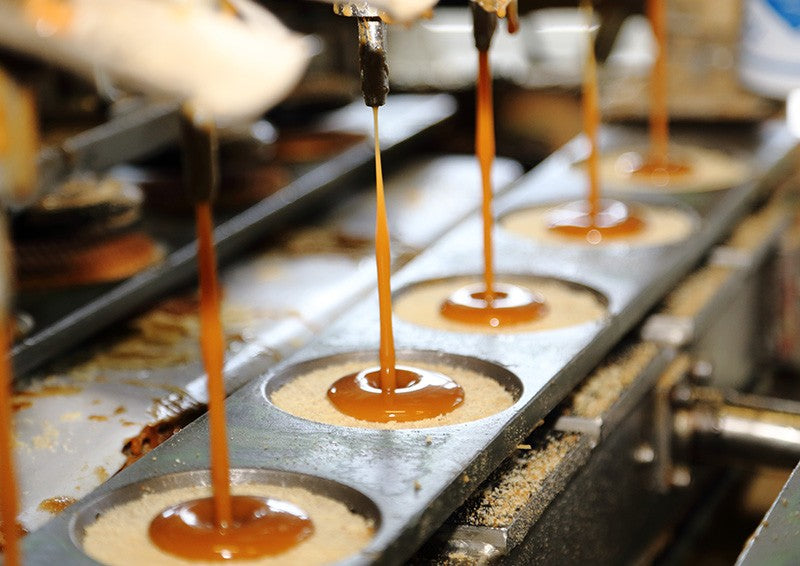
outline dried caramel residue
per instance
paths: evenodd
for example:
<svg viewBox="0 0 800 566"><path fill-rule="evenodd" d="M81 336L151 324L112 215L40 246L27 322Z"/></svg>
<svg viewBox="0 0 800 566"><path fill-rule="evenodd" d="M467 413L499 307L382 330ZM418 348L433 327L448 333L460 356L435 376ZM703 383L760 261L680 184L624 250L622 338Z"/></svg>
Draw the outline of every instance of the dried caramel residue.
<svg viewBox="0 0 800 566"><path fill-rule="evenodd" d="M55 515L59 513L77 501L75 498L67 496L55 496L44 500L39 503L38 509Z"/></svg>
<svg viewBox="0 0 800 566"><path fill-rule="evenodd" d="M95 468L94 473L95 476L100 483L104 482L110 477L108 472L103 466L99 466Z"/></svg>

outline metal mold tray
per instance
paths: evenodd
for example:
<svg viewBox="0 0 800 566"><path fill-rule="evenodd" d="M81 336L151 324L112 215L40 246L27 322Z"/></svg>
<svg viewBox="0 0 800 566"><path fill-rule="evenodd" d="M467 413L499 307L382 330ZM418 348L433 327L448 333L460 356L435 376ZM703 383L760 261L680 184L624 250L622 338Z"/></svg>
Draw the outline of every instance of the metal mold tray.
<svg viewBox="0 0 800 566"><path fill-rule="evenodd" d="M302 361L343 352L377 350L379 325L376 300L365 301L327 329L318 341L272 370L266 377L243 386L228 399L227 408L232 466L259 467L306 473L344 483L373 500L380 510L383 524L367 550L344 563L400 563L422 544L435 530L535 427L691 268L697 264L769 187L752 182L714 194L697 210L703 221L694 236L682 243L654 248L563 248L554 254L553 249L497 231L497 272L552 277L578 282L608 297L609 318L566 329L508 335L442 332L397 321L394 337L400 349L429 350L481 359L512 371L523 384L522 396L512 408L475 422L420 430L364 430L323 425L291 416L264 402L263 381ZM395 287L459 273L481 273L480 223L477 213L453 230L397 273ZM145 458L99 487L99 494L131 482L182 470L207 467L207 418L199 419L153 453L158 459ZM570 165L580 153L574 143L547 160L498 200L504 210L542 200L573 198L583 193L583 179ZM705 144L751 151L759 179L774 169L794 143L784 130L771 128L717 136L707 127ZM70 509L24 541L30 563L82 564L87 560L67 545ZM644 134L615 128L605 140L618 145L644 141Z"/></svg>
<svg viewBox="0 0 800 566"><path fill-rule="evenodd" d="M59 305L53 305L55 316L14 346L12 353L15 375L20 376L67 350L113 322L131 314L167 293L190 283L196 278L195 248L191 226L176 226L168 232L160 231L159 235L168 237L170 252L162 264L115 285L93 286L63 293ZM259 203L218 224L215 235L219 260L225 262L277 226L292 218L314 203L333 194L371 166L373 155L370 143L365 141L308 170L288 185ZM399 95L391 97L381 112L381 134L382 148L388 156L399 151L421 133L451 116L455 110L455 102L448 95ZM363 104L355 103L328 115L320 121L320 127L335 127L367 132L371 131L371 115ZM101 145L94 138L85 153L93 156ZM95 164L96 159L85 158L79 163ZM36 304L41 302L38 296L32 299ZM167 119L157 113L156 120Z"/></svg>

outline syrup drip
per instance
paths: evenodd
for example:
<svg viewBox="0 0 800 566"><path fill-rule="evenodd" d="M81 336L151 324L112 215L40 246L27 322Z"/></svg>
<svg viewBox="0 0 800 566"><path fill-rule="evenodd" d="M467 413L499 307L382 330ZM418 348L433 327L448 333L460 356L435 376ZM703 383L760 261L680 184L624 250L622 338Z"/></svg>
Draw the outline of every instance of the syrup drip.
<svg viewBox="0 0 800 566"><path fill-rule="evenodd" d="M309 536L313 531L312 524L302 511L287 502L252 496L230 496L230 469L224 407L225 396L223 375L224 343L215 253L213 245L213 222L210 203L205 201L195 205L200 281L200 334L202 358L208 378L210 445L212 496L179 504L166 509L151 522L149 532L152 542L165 552L192 560L222 560L272 555L285 551Z"/></svg>
<svg viewBox="0 0 800 566"><path fill-rule="evenodd" d="M204 498L180 503L165 510L151 522L149 533L152 541L163 550L190 560L214 560L247 559L279 554L291 548L310 536L314 530L310 519L297 507L289 503L269 498L248 496L232 496L231 501L232 514L230 523L222 528L215 519L216 511L212 498Z"/></svg>
<svg viewBox="0 0 800 566"><path fill-rule="evenodd" d="M15 475L12 424L13 426L11 401L12 373L9 358L12 328L11 324L6 318L0 321L0 512L2 521L0 527L4 540L3 558L6 565L11 566L19 566L21 562L21 555L19 545L19 528L16 521L18 510L18 502Z"/></svg>
<svg viewBox="0 0 800 566"><path fill-rule="evenodd" d="M493 215L492 211L493 189L491 174L495 151L495 139L491 75L487 51L479 50L479 68L477 89L476 144L475 149L481 171L484 269L484 281L482 286L470 285L457 290L441 305L440 312L446 318L464 323L496 327L533 321L543 316L546 311L542 298L538 295L516 285L495 283L493 265Z"/></svg>
<svg viewBox="0 0 800 566"><path fill-rule="evenodd" d="M589 188L586 201L570 202L555 209L551 212L549 220L549 229L561 235L584 240L591 244L599 244L603 239L629 236L642 230L645 225L643 221L632 213L628 206L621 202L613 200L601 200L598 132L600 121L597 66L593 45L590 41L587 51L583 81L583 121L585 133L590 143L590 152L587 165L589 176ZM592 20L591 6L583 2L582 7L587 16L587 29L591 29L589 24Z"/></svg>
<svg viewBox="0 0 800 566"><path fill-rule="evenodd" d="M518 32L520 27L519 21L518 4L518 0L511 0L508 5L507 10L506 19L507 17L507 30L509 34L514 34Z"/></svg>
<svg viewBox="0 0 800 566"><path fill-rule="evenodd" d="M436 372L403 366L397 366L394 346L390 279L391 269L391 254L380 153L378 119L378 106L373 111L376 176L376 227L375 236L380 325L379 367L366 369L340 378L327 391L328 398L339 411L360 420L375 422L406 422L435 417L450 412L463 402L464 394L463 389L451 379Z"/></svg>
<svg viewBox="0 0 800 566"><path fill-rule="evenodd" d="M692 168L688 165L671 159L669 152L669 134L667 60L665 0L647 0L647 12L657 43L657 54L651 75L649 129L650 144L649 152L642 164L631 173L635 176L657 180L660 185L668 184L670 177L686 175Z"/></svg>

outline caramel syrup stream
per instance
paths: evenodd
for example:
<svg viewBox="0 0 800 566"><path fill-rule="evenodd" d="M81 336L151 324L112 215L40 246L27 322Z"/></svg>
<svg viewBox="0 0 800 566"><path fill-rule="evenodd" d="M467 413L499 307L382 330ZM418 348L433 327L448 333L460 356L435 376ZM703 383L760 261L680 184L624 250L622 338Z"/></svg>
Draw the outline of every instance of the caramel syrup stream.
<svg viewBox="0 0 800 566"><path fill-rule="evenodd" d="M21 562L17 521L18 505L14 459L13 416L11 403L12 389L12 372L9 358L12 328L10 321L6 315L0 323L2 327L0 331L0 363L0 510L2 522L0 526L0 530L4 538L4 551L3 555L4 563L8 566L19 566Z"/></svg>
<svg viewBox="0 0 800 566"><path fill-rule="evenodd" d="M491 75L488 55L488 51L479 50L479 68L477 89L476 128L476 142L475 151L480 165L483 195L482 207L483 227L485 300L490 303L494 297L493 246L492 236L493 228L492 202L493 194L491 172L496 149L495 144Z"/></svg>
<svg viewBox="0 0 800 566"><path fill-rule="evenodd" d="M380 346L379 350L380 368L380 386L383 394L392 394L396 388L395 350L394 345L392 319L392 306L390 281L391 269L391 257L390 244L381 161L379 135L379 107L373 106L374 141L376 182L376 216L375 239L380 325Z"/></svg>
<svg viewBox="0 0 800 566"><path fill-rule="evenodd" d="M596 219L600 209L600 183L598 134L600 119L597 67L591 28L592 18L592 8L589 2L583 1L581 7L585 15L587 31L589 38L583 80L583 117L584 129L590 143L590 152L587 165L589 174L588 207L589 214L592 224L596 224Z"/></svg>
<svg viewBox="0 0 800 566"><path fill-rule="evenodd" d="M647 11L657 43L657 54L651 75L649 128L650 140L650 156L649 160L658 165L664 166L668 164L668 149L669 135L668 112L666 28L665 0L647 0Z"/></svg>
<svg viewBox="0 0 800 566"><path fill-rule="evenodd" d="M200 287L200 327L202 356L207 375L209 401L210 445L211 475L216 525L226 529L232 522L232 509L229 478L229 458L227 441L224 403L225 395L223 375L224 353L224 337L220 314L221 310L215 252L213 242L213 223L210 203L206 201L197 203L195 211L197 232Z"/></svg>

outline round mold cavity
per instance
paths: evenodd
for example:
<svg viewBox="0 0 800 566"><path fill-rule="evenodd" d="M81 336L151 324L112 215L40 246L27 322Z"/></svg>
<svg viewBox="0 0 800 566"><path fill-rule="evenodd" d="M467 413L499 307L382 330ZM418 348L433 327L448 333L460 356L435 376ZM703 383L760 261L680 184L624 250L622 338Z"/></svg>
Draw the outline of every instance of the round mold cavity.
<svg viewBox="0 0 800 566"><path fill-rule="evenodd" d="M319 382L303 389L306 395L311 389L318 405L297 410L283 406L272 399L274 394L294 381L328 368L354 366L345 371L357 371L379 363L377 351L370 350L335 354L301 362L288 367L266 379L262 390L267 402L283 412L305 420L328 425L356 428L385 429L414 429L439 428L453 424L474 422L506 410L522 398L523 384L515 374L500 365L473 357L428 350L397 350L396 355L397 363L403 365L432 367L454 379L465 388L465 397L470 398L470 388L457 376L449 375L446 368L466 371L496 382L501 388L492 387L495 391L510 396L510 403L500 408L493 408L481 415L480 407L471 407L468 414L477 416L453 422L431 422L442 418L394 423L376 423L358 420L338 412L326 398L327 388L345 374L331 372L324 381L320 375ZM490 399L480 399L484 405ZM457 414L459 409L455 410L451 415Z"/></svg>
<svg viewBox="0 0 800 566"><path fill-rule="evenodd" d="M707 147L671 143L669 149L670 157L693 168L690 173L670 178L664 177L648 180L631 174L632 170L641 164L643 152L647 152L647 142L643 142L642 147L628 147L602 153L600 159L600 176L602 185L616 191L648 192L682 194L711 192L730 189L746 182L753 176L752 166L746 157ZM575 162L574 167L585 167L585 160Z"/></svg>
<svg viewBox="0 0 800 566"><path fill-rule="evenodd" d="M210 470L193 470L167 474L146 479L126 485L81 503L69 522L69 535L73 544L84 553L84 541L87 528L93 524L105 513L116 507L140 499L144 494L165 492L183 488L211 486ZM230 482L232 486L263 485L285 488L302 488L315 495L322 496L343 504L349 511L362 517L371 523L374 536L381 526L381 514L377 505L369 498L357 490L332 480L297 472L249 468L235 468L230 470Z"/></svg>
<svg viewBox="0 0 800 566"><path fill-rule="evenodd" d="M548 229L548 214L550 210L564 204L582 200L578 198L568 201L552 201L516 208L503 212L498 218L497 224L507 233L543 244L583 247L593 249L616 248L637 248L641 249L663 247L683 242L700 228L701 218L694 209L684 204L670 200L666 202L661 198L647 198L647 194L640 198L632 199L617 195L604 195L603 200L617 200L643 212L644 230L632 235L604 239L595 244L580 239L554 233Z"/></svg>
<svg viewBox="0 0 800 566"><path fill-rule="evenodd" d="M443 331L476 334L517 334L562 329L605 319L608 315L608 300L602 293L588 286L568 280L551 277L497 273L494 279L499 282L517 284L542 295L545 301L545 314L535 321L502 327L481 326L449 320L440 314L439 307L454 291L466 285L483 282L483 274L460 275L424 280L403 287L394 293L393 302L394 314L404 322Z"/></svg>

